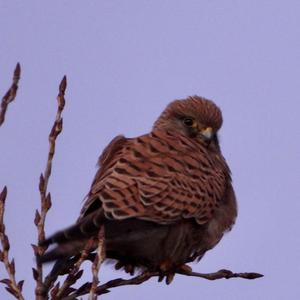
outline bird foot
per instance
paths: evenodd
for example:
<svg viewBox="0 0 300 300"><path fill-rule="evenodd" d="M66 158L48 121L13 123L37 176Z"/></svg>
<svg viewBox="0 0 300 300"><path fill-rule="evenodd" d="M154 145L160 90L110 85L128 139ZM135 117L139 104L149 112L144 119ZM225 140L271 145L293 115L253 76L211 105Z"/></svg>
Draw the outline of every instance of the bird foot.
<svg viewBox="0 0 300 300"><path fill-rule="evenodd" d="M173 280L175 276L175 273L173 272L169 272L167 273L160 273L160 275L158 277L158 282L162 282L164 279L165 278L166 278L165 281L168 286Z"/></svg>
<svg viewBox="0 0 300 300"><path fill-rule="evenodd" d="M180 273L188 274L192 272L192 268L189 266L185 264L182 265L176 268L174 272L174 267L172 268L171 264L167 262L162 262L159 267L160 271L160 274L157 281L162 282L165 277L166 283L168 286L173 280L177 272Z"/></svg>
<svg viewBox="0 0 300 300"><path fill-rule="evenodd" d="M160 276L159 274L158 281L160 282L164 280L164 278L166 278L165 280L167 285L169 285L173 280L175 276L175 272L173 271L173 267L171 262L167 260L165 261L163 261L159 266L159 270Z"/></svg>
<svg viewBox="0 0 300 300"><path fill-rule="evenodd" d="M120 261L115 264L115 269L118 270L122 268L124 268L124 270L125 272L131 274L129 275L134 275L135 271L135 266L133 264L127 263L125 263Z"/></svg>
<svg viewBox="0 0 300 300"><path fill-rule="evenodd" d="M180 272L185 273L185 274L190 273L192 272L192 268L186 264L184 264L180 266L176 269L179 273Z"/></svg>

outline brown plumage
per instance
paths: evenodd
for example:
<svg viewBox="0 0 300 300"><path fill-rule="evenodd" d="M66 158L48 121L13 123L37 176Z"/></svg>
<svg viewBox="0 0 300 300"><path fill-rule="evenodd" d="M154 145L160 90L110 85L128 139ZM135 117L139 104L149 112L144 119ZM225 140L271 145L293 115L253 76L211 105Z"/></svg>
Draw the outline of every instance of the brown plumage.
<svg viewBox="0 0 300 300"><path fill-rule="evenodd" d="M186 263L202 257L206 251L214 247L226 231L230 230L235 221L237 210L235 197L231 182L230 171L220 150L217 134L222 124L222 115L220 110L212 101L196 96L181 100L176 100L169 104L155 123L152 131L148 134L135 138L115 137L99 157L99 168L96 174L80 216L76 224L49 237L43 244L57 243L56 247L39 259L43 262L77 255L90 237L97 236L100 226L104 226L106 243L106 257L116 259L119 266L125 266L126 270L132 271L134 267L141 267L151 270L158 270L165 273L170 273Z"/></svg>

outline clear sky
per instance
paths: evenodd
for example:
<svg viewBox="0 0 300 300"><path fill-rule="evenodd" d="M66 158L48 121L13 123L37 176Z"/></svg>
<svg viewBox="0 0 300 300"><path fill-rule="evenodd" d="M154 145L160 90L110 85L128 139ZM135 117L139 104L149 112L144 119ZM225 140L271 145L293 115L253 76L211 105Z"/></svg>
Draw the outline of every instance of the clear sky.
<svg viewBox="0 0 300 300"><path fill-rule="evenodd" d="M68 75L67 103L64 114L64 130L57 143L57 149L49 188L53 197L53 206L47 218L47 232L51 233L71 224L76 219L95 172L95 166L98 156L107 143L119 132L131 137L148 132L157 117L170 100L196 94L212 99L222 108L224 120L221 136L222 150L231 168L239 205L239 216L235 227L214 250L210 251L200 263L192 265L196 271L209 272L224 268L240 271L257 271L266 275L263 279L252 281L236 279L211 282L177 275L170 287L153 280L140 286L118 288L102 298L109 300L116 299L244 299L300 299L299 275L300 271L300 128L299 124L300 98L300 1L288 1L210 1L144 1L19 1L0 1L0 95L4 95L11 81L12 72L18 60L22 67L22 77L16 102L10 106L4 126L0 128L0 187L7 185L9 191L6 214L7 231L11 239L11 253L16 259L17 279L25 279L24 294L31 300L34 286L31 274L33 259L30 243L36 242L36 233L33 222L35 208L39 206L38 178L45 165L48 146L47 136L54 119L58 84L64 74ZM122 272L114 271L111 266L104 266L99 277L104 280L122 276ZM11 299L1 287L0 299ZM0 278L6 276L1 265Z"/></svg>

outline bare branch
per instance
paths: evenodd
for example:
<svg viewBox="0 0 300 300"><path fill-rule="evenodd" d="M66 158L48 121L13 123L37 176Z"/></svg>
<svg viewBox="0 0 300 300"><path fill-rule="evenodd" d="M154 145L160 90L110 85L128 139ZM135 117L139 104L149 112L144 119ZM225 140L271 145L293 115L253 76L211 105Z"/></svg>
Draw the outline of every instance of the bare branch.
<svg viewBox="0 0 300 300"><path fill-rule="evenodd" d="M17 299L24 300L22 293L22 289L24 281L23 280L18 283L15 278L15 263L13 258L10 263L9 258L9 253L10 245L8 237L5 232L4 217L5 206L5 202L7 194L7 189L5 186L0 195L0 237L2 248L0 251L0 260L5 266L9 279L4 279L0 281L2 283L6 285L6 290L10 293Z"/></svg>
<svg viewBox="0 0 300 300"><path fill-rule="evenodd" d="M35 222L38 232L38 246L33 245L35 255L40 256L44 254L47 249L47 247L39 245L45 238L45 232L44 227L47 213L51 206L51 194L47 192L48 184L49 179L51 175L52 166L52 162L55 152L56 140L59 134L61 133L63 124L63 120L61 115L65 105L65 99L64 97L67 84L66 76L64 76L60 84L59 88L59 92L57 98L58 104L56 117L53 125L49 135L49 148L47 162L46 167L44 173L40 175L39 187L41 202L41 207L40 211L36 210ZM45 290L43 284L43 272L42 263L37 260L36 268L34 271L36 282L36 290L35 288L36 299L40 300L45 298Z"/></svg>
<svg viewBox="0 0 300 300"><path fill-rule="evenodd" d="M64 282L61 287L61 288L57 289L56 294L54 290L52 294L53 299L60 299L70 294L70 289L72 285L76 283L78 279L82 276L84 270L80 270L80 268L83 262L87 259L90 252L92 248L94 243L94 239L92 238L87 242L86 246L81 253L81 255L79 259L72 265L72 263L71 271L69 271L67 276Z"/></svg>
<svg viewBox="0 0 300 300"><path fill-rule="evenodd" d="M99 280L98 275L100 267L105 258L105 251L104 230L104 226L101 226L98 236L98 246L96 255L94 261L92 265L92 270L93 278L89 296L89 300L97 300L97 287L99 283Z"/></svg>
<svg viewBox="0 0 300 300"><path fill-rule="evenodd" d="M125 279L119 278L112 280L109 281L104 284L97 287L96 291L97 295L105 294L106 293L111 292L107 289L126 285L138 285L148 280L152 277L156 276L160 276L158 272L145 272L141 274L130 279ZM86 283L82 286L76 291L69 296L64 299L65 300L71 300L76 298L76 297L84 295L90 293L91 283Z"/></svg>
<svg viewBox="0 0 300 300"><path fill-rule="evenodd" d="M259 278L263 277L263 275L258 273L252 272L237 273L233 273L232 271L224 269L222 269L218 271L213 273L199 273L191 271L185 271L183 270L177 271L178 274L195 277L197 277L209 280L213 280L222 279L239 278L248 279L250 280Z"/></svg>
<svg viewBox="0 0 300 300"><path fill-rule="evenodd" d="M199 273L191 271L188 269L180 269L174 273L194 277L198 277L209 280L215 280L224 278L225 279L235 278L252 279L263 277L263 275L258 273L234 273L231 271L223 269L213 273ZM157 277L161 278L161 274L158 272L145 272L137 276L129 279L124 279L120 278L108 281L104 284L98 286L95 292L99 295L104 294L110 292L109 289L121 286L130 285L139 285L153 277ZM89 286L87 283L69 296L63 300L70 300L74 299L79 296L89 293Z"/></svg>
<svg viewBox="0 0 300 300"><path fill-rule="evenodd" d="M1 102L0 117L0 126L4 123L5 119L6 112L9 104L10 103L15 99L18 87L18 83L20 78L21 70L20 64L18 62L17 64L14 71L13 80L11 87L9 89L3 97Z"/></svg>

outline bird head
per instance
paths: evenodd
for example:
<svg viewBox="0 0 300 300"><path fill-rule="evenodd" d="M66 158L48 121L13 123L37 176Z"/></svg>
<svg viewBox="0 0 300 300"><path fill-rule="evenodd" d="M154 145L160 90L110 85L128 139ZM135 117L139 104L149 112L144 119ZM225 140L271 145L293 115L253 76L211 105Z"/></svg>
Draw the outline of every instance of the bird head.
<svg viewBox="0 0 300 300"><path fill-rule="evenodd" d="M156 130L156 129L170 131L176 131L181 134L183 134L191 138L198 139L209 142L213 140L217 140L217 133L222 124L222 115L221 111L213 101L197 96L193 96L182 100L176 100L170 103L162 113L155 123L153 129Z"/></svg>

